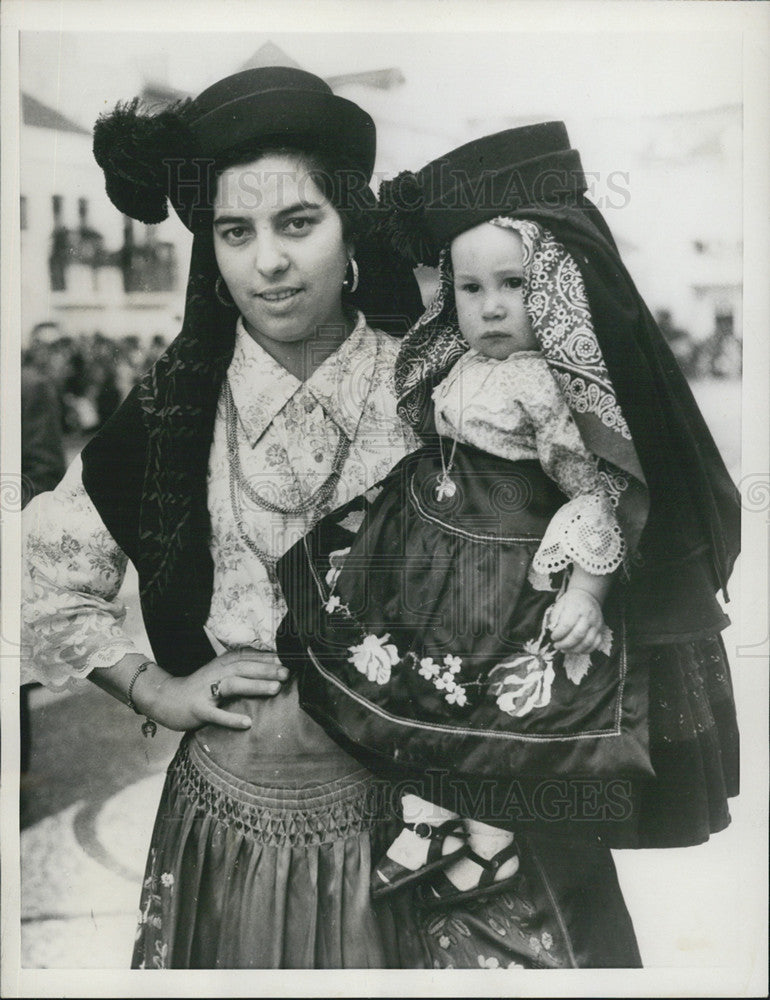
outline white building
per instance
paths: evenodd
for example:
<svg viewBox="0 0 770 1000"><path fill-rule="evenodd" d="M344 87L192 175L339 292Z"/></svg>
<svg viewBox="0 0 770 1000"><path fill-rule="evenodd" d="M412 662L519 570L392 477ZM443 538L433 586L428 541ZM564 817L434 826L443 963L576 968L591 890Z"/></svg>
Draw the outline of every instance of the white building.
<svg viewBox="0 0 770 1000"><path fill-rule="evenodd" d="M105 194L103 173L93 158L91 133L27 93L22 95L20 199L21 203L21 299L22 343L28 342L32 329L41 324L53 324L70 337L98 332L115 337L134 334L145 340L158 332L169 338L178 328L181 315L189 238L178 220L169 220L153 228L131 223L118 213ZM148 278L137 265L150 253L165 263ZM133 269L126 257L132 244ZM144 290L162 285L161 290Z"/></svg>

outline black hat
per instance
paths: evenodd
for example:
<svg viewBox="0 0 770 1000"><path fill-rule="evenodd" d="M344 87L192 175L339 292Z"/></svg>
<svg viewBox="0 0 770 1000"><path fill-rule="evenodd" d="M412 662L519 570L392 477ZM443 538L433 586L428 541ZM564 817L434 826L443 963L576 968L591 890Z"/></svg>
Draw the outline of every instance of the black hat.
<svg viewBox="0 0 770 1000"><path fill-rule="evenodd" d="M242 71L218 81L195 98L155 114L141 113L137 99L99 118L94 129L94 155L105 174L107 194L119 210L145 223L158 223L168 216L166 201L169 197L185 225L193 229L194 209L205 207L212 165L227 152L253 142L255 149L267 142L297 143L309 152L317 151L331 156L335 164L360 172L368 183L372 175L376 149L376 130L371 117L356 104L335 94L324 80L302 70L285 67L266 67Z"/></svg>
<svg viewBox="0 0 770 1000"><path fill-rule="evenodd" d="M482 222L529 205L552 207L585 191L587 187L578 151L571 148L564 122L553 121L503 131L467 143L429 163L416 174L406 171L380 186L380 201L383 212L381 224L398 251L414 263L436 265L441 248L462 232Z"/></svg>

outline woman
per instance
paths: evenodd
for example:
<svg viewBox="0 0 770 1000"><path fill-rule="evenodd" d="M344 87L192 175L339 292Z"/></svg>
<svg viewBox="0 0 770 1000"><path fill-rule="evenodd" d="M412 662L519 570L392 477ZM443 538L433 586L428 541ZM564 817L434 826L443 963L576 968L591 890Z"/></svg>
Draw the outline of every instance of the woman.
<svg viewBox="0 0 770 1000"><path fill-rule="evenodd" d="M166 196L195 235L184 324L175 342L73 465L59 488L31 506L28 524L26 626L29 657L49 684L84 675L147 717L145 731L157 723L186 733L168 774L150 847L134 961L135 967L352 967L505 964L537 966L638 964L638 952L609 857L547 847L523 860L520 890L472 911L427 919L407 896L373 910L369 902L370 836L379 836L381 795L371 776L299 709L297 694L274 655L276 630L285 609L274 575L274 561L324 513L368 489L415 445L397 416L393 376L397 343L350 308L358 303L372 324L404 330L422 309L412 275L360 240L375 150L374 125L362 109L332 94L324 82L299 70L268 68L228 76L182 107L153 116L139 116L135 104L118 110L96 128L95 150L116 207L149 224L166 217ZM116 598L127 557L137 566L143 614L155 661L138 654L122 632Z"/></svg>

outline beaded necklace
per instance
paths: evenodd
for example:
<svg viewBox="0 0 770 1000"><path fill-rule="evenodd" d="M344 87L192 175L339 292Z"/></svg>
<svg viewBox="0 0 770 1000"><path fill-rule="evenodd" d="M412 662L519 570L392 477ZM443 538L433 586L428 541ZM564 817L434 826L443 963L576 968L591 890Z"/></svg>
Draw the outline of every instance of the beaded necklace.
<svg viewBox="0 0 770 1000"><path fill-rule="evenodd" d="M237 413L229 381L226 377L223 388L225 412L226 441L228 458L229 490L232 513L241 538L250 550L264 565L272 582L276 584L275 567L278 559L257 545L247 532L244 524L241 496L245 495L248 499L262 509L285 516L298 516L312 512L306 527L307 532L311 529L331 499L338 484L344 464L349 454L351 443L343 431L339 430L339 437L333 460L331 473L317 489L297 505L283 507L261 496L247 480L241 467L237 436Z"/></svg>

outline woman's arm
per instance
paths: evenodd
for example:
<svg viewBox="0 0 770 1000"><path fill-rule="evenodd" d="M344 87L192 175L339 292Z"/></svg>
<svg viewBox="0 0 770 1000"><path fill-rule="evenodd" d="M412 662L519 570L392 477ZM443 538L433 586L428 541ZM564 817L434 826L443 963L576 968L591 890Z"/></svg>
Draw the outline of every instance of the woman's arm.
<svg viewBox="0 0 770 1000"><path fill-rule="evenodd" d="M140 652L122 628L126 610L117 597L124 578L127 559L105 527L82 484L80 459L76 458L55 490L41 494L33 499L23 513L24 539L22 613L22 671L24 680L35 680L53 688L70 687L75 679L84 678L95 668L110 668L128 654Z"/></svg>
<svg viewBox="0 0 770 1000"><path fill-rule="evenodd" d="M37 680L53 688L69 687L75 679L86 677L127 705L129 687L139 665L147 659L121 628L126 611L116 598L124 577L126 558L105 527L82 484L80 461L76 458L58 489L35 498L25 511L24 600L22 618L22 657L24 680ZM169 729L186 730L209 722L234 728L247 728L249 720L220 708L210 689L213 682L219 682L219 699L240 696L262 696L276 694L286 673L274 654L247 650L224 653L186 678L173 677L154 663L137 676L130 694L138 709Z"/></svg>
<svg viewBox="0 0 770 1000"><path fill-rule="evenodd" d="M245 729L250 727L251 719L246 715L238 715L219 706L219 701L234 697L255 697L276 695L289 673L274 654L245 649L222 654L187 677L174 677L152 661L143 672L137 673L137 668L148 659L141 654L129 654L111 668L95 670L89 675L89 680L128 706L128 690L133 681L131 700L139 712L172 730L187 731L209 723L229 728ZM216 682L218 686L218 698L213 697L211 686Z"/></svg>

